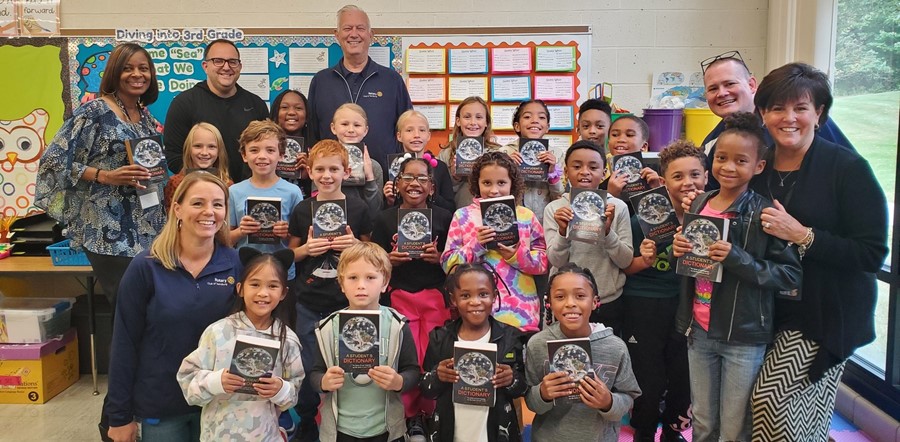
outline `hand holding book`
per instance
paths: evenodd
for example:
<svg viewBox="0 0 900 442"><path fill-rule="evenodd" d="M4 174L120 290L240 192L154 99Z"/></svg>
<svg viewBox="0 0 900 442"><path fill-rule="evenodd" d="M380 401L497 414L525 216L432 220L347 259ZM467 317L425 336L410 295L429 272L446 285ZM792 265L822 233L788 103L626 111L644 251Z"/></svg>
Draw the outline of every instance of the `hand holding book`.
<svg viewBox="0 0 900 442"><path fill-rule="evenodd" d="M540 385L540 390L541 398L547 402L551 402L557 399L564 398L573 394L578 394L578 390L577 385L567 373L563 371L551 372L544 376Z"/></svg>
<svg viewBox="0 0 900 442"><path fill-rule="evenodd" d="M258 392L260 397L268 399L275 396L279 392L283 385L283 380L279 377L269 375L261 377L257 383L252 384L253 388Z"/></svg>
<svg viewBox="0 0 900 442"><path fill-rule="evenodd" d="M227 368L222 373L221 377L221 381L224 391L229 394L235 393L238 389L244 387L244 380L242 377L232 373L231 374Z"/></svg>
<svg viewBox="0 0 900 442"><path fill-rule="evenodd" d="M392 391L399 392L403 386L403 379L392 367L383 365L372 367L368 372L368 376L381 388L387 391Z"/></svg>
<svg viewBox="0 0 900 442"><path fill-rule="evenodd" d="M587 406L602 411L607 411L611 408L612 402L612 398L611 393L606 385L601 380L595 379L593 375L586 375L578 385L581 401Z"/></svg>

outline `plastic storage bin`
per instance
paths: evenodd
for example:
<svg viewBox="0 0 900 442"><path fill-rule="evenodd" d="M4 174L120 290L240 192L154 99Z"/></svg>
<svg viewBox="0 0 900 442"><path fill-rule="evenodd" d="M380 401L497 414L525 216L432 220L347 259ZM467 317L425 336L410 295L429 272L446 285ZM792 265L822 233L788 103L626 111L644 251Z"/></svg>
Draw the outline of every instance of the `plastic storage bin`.
<svg viewBox="0 0 900 442"><path fill-rule="evenodd" d="M71 320L71 310L75 302L74 298L18 298L2 297L0 301L0 343L41 343L62 335L70 328Z"/></svg>
<svg viewBox="0 0 900 442"><path fill-rule="evenodd" d="M70 248L68 239L46 247L50 254L54 266L89 266L90 264L84 252L82 251L76 251Z"/></svg>

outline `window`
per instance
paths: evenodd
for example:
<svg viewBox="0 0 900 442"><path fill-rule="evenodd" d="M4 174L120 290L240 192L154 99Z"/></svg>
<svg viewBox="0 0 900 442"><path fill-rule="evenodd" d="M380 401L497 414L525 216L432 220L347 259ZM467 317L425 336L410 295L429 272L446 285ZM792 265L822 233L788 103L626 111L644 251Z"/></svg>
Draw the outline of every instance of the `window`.
<svg viewBox="0 0 900 442"><path fill-rule="evenodd" d="M890 220L889 245L893 243L896 177L898 162L898 116L900 112L900 76L897 71L900 60L900 16L897 12L896 0L838 0L837 5L833 80L834 104L830 115L860 154L867 159L887 197ZM888 271L878 284L878 300L875 313L876 341L856 351L856 357L861 359L862 365L884 378L888 369L888 332L893 329L889 323L889 306L891 297L896 295L898 289L887 282L900 274L900 266L891 266L893 249L885 264ZM898 380L885 379L894 384Z"/></svg>

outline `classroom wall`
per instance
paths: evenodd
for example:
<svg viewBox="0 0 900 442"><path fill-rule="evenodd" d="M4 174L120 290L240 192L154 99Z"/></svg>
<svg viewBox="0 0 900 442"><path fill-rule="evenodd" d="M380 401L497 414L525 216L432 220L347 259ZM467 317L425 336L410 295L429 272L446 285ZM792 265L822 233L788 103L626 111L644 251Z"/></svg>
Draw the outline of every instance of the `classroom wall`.
<svg viewBox="0 0 900 442"><path fill-rule="evenodd" d="M651 78L654 71L668 70L697 71L700 60L733 49L738 49L759 79L763 76L766 57L768 0L723 1L719 0L402 0L356 0L356 4L368 12L374 29L389 27L471 27L476 34L479 26L521 26L524 30L535 25L590 25L593 31L590 76L591 83L606 81L614 84L614 102L633 111L643 108L649 99ZM335 11L351 0L158 0L153 2L112 0L62 0L61 27L66 28L95 29L165 27L334 27Z"/></svg>

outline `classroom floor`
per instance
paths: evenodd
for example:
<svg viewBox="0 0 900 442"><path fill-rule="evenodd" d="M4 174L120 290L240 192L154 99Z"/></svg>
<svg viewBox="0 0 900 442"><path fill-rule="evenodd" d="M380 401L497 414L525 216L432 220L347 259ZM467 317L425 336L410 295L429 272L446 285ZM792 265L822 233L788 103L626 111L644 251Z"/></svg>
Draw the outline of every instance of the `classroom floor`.
<svg viewBox="0 0 900 442"><path fill-rule="evenodd" d="M60 441L75 442L95 442L99 440L97 426L104 393L106 389L107 378L104 374L99 377L101 396L92 396L92 384L90 375L82 375L78 382L43 405L0 405L0 442ZM871 442L872 440L836 413L832 423L831 438L837 442ZM632 433L630 428L624 425L620 435L620 442L632 442ZM688 431L684 435L687 440L692 440ZM530 428L526 428L527 435Z"/></svg>

